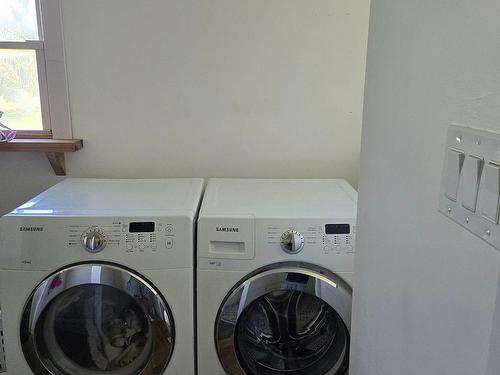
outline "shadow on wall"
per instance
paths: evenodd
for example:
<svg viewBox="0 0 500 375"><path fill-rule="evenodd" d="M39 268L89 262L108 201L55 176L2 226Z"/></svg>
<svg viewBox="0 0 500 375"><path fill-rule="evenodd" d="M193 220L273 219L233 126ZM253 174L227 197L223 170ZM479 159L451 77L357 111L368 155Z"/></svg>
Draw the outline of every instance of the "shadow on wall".
<svg viewBox="0 0 500 375"><path fill-rule="evenodd" d="M490 342L490 347L487 365L486 375L498 375L500 367L500 271L499 273L499 280L497 284L498 289L497 290L496 304L494 314L493 320L492 331Z"/></svg>

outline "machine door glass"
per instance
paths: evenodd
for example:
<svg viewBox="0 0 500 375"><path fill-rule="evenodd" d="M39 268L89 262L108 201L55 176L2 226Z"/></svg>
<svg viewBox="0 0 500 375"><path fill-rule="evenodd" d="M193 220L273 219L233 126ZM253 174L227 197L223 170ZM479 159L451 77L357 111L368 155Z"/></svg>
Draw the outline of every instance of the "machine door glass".
<svg viewBox="0 0 500 375"><path fill-rule="evenodd" d="M219 357L226 372L233 374L253 374L266 375L289 374L347 374L348 367L352 294L351 288L336 275L313 266L291 265L285 263L264 269L242 282L228 295L219 312L216 323L216 344Z"/></svg>
<svg viewBox="0 0 500 375"><path fill-rule="evenodd" d="M174 346L174 327L170 309L162 297L147 281L127 270L109 264L81 264L63 270L54 274L38 285L30 297L24 308L20 333L22 348L26 359L35 374L87 375L106 374L119 375L140 374L144 375L159 374L167 367Z"/></svg>

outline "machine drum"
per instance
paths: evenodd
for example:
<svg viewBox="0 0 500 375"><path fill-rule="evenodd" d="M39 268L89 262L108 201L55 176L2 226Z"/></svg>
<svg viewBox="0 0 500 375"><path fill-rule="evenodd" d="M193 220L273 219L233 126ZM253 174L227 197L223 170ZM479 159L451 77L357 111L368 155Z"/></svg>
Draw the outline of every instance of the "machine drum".
<svg viewBox="0 0 500 375"><path fill-rule="evenodd" d="M344 374L348 368L349 348L349 331L337 312L328 304L319 298L301 291L279 290L265 294L251 303L242 313L238 320L235 337L235 345L238 359L244 371L248 374L270 375L285 374L301 375L322 374Z"/></svg>

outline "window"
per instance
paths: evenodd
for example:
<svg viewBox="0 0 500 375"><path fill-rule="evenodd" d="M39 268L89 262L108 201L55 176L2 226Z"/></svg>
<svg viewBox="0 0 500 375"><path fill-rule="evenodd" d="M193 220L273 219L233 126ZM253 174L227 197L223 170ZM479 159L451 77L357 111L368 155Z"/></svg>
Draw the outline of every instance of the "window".
<svg viewBox="0 0 500 375"><path fill-rule="evenodd" d="M40 138L71 138L71 130L62 34L62 27L59 0L0 0L0 110L4 112L2 120L4 124L18 131L19 137Z"/></svg>

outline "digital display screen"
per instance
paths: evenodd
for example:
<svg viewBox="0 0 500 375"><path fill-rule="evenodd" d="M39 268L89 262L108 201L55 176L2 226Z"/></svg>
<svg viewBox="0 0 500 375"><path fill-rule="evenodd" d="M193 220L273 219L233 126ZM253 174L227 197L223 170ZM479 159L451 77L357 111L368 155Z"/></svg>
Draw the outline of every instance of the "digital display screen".
<svg viewBox="0 0 500 375"><path fill-rule="evenodd" d="M153 222L131 222L129 225L129 232L133 233L142 232L154 232L155 230L155 223Z"/></svg>
<svg viewBox="0 0 500 375"><path fill-rule="evenodd" d="M350 234L350 225L348 224L326 224L325 227L325 233L328 234Z"/></svg>

